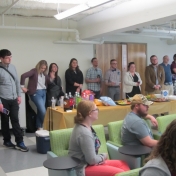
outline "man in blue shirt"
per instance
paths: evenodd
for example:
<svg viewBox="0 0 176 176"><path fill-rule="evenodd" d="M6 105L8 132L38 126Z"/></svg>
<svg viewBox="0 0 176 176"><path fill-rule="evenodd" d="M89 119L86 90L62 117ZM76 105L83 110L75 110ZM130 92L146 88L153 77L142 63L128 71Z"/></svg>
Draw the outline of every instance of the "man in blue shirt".
<svg viewBox="0 0 176 176"><path fill-rule="evenodd" d="M168 90L169 94L169 95L173 95L173 87L172 78L171 67L169 63L169 58L166 54L163 58L163 63L159 64L164 68L165 74L165 80L163 88L163 90Z"/></svg>

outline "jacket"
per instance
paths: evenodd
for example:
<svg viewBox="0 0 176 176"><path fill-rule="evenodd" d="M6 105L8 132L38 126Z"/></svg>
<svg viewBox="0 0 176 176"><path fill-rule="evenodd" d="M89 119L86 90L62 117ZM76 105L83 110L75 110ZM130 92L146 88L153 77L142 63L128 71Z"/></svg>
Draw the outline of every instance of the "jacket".
<svg viewBox="0 0 176 176"><path fill-rule="evenodd" d="M126 72L124 76L123 87L123 92L126 93L130 93L132 90L134 85L135 86L137 85L135 84L137 83L133 82L133 77L130 72ZM140 77L139 73L135 72L135 73L137 76L140 82L140 85L142 84L142 81ZM140 91L141 89L141 88L139 85Z"/></svg>
<svg viewBox="0 0 176 176"><path fill-rule="evenodd" d="M171 174L165 162L162 158L163 157L159 157L155 158L147 162L144 167L140 170L139 175L140 176L171 176Z"/></svg>
<svg viewBox="0 0 176 176"><path fill-rule="evenodd" d="M156 89L154 89L154 85L156 85L156 79L154 67L153 68L152 64L148 66L147 66L145 70L145 79L146 83L145 87L145 91L150 92L152 92ZM161 89L164 84L165 79L165 75L164 68L160 65L157 66L157 71L158 83L161 87Z"/></svg>
<svg viewBox="0 0 176 176"><path fill-rule="evenodd" d="M36 68L35 68L33 69L32 69L29 71L21 75L21 79L20 83L21 85L25 85L25 79L28 78L29 78L28 87L27 85L28 90L28 94L31 95L35 93L37 89L38 77L38 73ZM47 88L48 82L49 84L49 79L48 75L45 75L45 84Z"/></svg>

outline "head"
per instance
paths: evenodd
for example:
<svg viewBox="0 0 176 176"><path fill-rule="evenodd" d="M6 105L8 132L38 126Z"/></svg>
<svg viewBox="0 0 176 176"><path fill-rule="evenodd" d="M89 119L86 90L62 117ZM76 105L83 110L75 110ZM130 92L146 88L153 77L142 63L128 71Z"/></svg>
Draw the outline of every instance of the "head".
<svg viewBox="0 0 176 176"><path fill-rule="evenodd" d="M110 61L111 68L116 69L117 67L117 60L113 59Z"/></svg>
<svg viewBox="0 0 176 176"><path fill-rule="evenodd" d="M73 58L70 60L69 67L69 69L74 70L80 71L79 70L79 68L77 59Z"/></svg>
<svg viewBox="0 0 176 176"><path fill-rule="evenodd" d="M153 102L148 101L146 97L141 94L136 94L133 98L132 96L131 103L131 107L132 111L141 117L145 117L148 113L149 105L153 104L151 103Z"/></svg>
<svg viewBox="0 0 176 176"><path fill-rule="evenodd" d="M174 54L173 59L175 63L176 61L176 54Z"/></svg>
<svg viewBox="0 0 176 176"><path fill-rule="evenodd" d="M130 62L128 65L128 71L131 72L135 72L135 63L134 62Z"/></svg>
<svg viewBox="0 0 176 176"><path fill-rule="evenodd" d="M40 60L42 61L39 61L35 68L37 69L38 74L42 73L47 74L48 66L47 62L44 60Z"/></svg>
<svg viewBox="0 0 176 176"><path fill-rule="evenodd" d="M58 65L55 63L51 63L49 67L49 73L48 74L52 72L56 73L55 74L56 77L58 74Z"/></svg>
<svg viewBox="0 0 176 176"><path fill-rule="evenodd" d="M94 67L98 67L98 59L94 57L95 58L92 58L91 62L93 66Z"/></svg>
<svg viewBox="0 0 176 176"><path fill-rule="evenodd" d="M151 64L154 66L158 65L158 59L156 55L152 55L150 58Z"/></svg>
<svg viewBox="0 0 176 176"><path fill-rule="evenodd" d="M160 138L160 139L157 145L154 149L150 155L146 160L147 161L151 160L151 159L155 158L160 155L163 159L171 172L174 171L176 171L176 119L175 119L168 125L165 131Z"/></svg>
<svg viewBox="0 0 176 176"><path fill-rule="evenodd" d="M6 49L2 49L1 51L0 49L0 57L2 64L7 65L11 63L12 55L10 51Z"/></svg>
<svg viewBox="0 0 176 176"><path fill-rule="evenodd" d="M168 64L169 62L169 58L166 54L163 58L163 62L164 64Z"/></svg>
<svg viewBox="0 0 176 176"><path fill-rule="evenodd" d="M77 113L75 117L74 116L74 121L76 124L80 124L86 121L87 120L91 122L92 122L98 119L98 111L97 107L93 101L83 100L78 104L77 109Z"/></svg>

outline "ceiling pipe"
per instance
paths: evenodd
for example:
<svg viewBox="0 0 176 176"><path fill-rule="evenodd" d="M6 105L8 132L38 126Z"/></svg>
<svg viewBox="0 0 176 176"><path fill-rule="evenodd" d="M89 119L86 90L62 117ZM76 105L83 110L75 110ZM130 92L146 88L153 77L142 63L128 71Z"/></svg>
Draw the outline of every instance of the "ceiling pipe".
<svg viewBox="0 0 176 176"><path fill-rule="evenodd" d="M176 36L176 31L171 30L173 31L170 30L166 30L152 29L141 29L140 32L151 33L157 33L170 34L175 34Z"/></svg>

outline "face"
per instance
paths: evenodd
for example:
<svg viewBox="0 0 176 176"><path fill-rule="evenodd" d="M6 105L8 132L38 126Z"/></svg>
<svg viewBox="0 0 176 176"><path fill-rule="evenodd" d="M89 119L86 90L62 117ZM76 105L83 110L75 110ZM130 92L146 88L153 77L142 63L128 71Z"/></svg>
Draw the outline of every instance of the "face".
<svg viewBox="0 0 176 176"><path fill-rule="evenodd" d="M12 56L4 56L6 57L2 58L1 59L2 64L5 64L6 65L11 63Z"/></svg>
<svg viewBox="0 0 176 176"><path fill-rule="evenodd" d="M46 70L46 65L41 65L39 72L42 73Z"/></svg>
<svg viewBox="0 0 176 176"><path fill-rule="evenodd" d="M115 68L113 69L117 68L117 61L112 61L111 64L111 68Z"/></svg>
<svg viewBox="0 0 176 176"><path fill-rule="evenodd" d="M79 65L78 64L76 60L73 60L71 64L72 69L73 68L75 68Z"/></svg>
<svg viewBox="0 0 176 176"><path fill-rule="evenodd" d="M156 57L152 57L151 60L152 65L157 65L158 63L158 58Z"/></svg>
<svg viewBox="0 0 176 176"><path fill-rule="evenodd" d="M57 66L54 64L53 63L51 70L53 72L57 72L58 70Z"/></svg>
<svg viewBox="0 0 176 176"><path fill-rule="evenodd" d="M163 58L163 62L166 64L170 63L169 62L169 58L170 57L166 56Z"/></svg>
<svg viewBox="0 0 176 176"><path fill-rule="evenodd" d="M93 122L94 121L98 119L98 114L99 110L95 104L94 107L90 112L90 115L89 115Z"/></svg>
<svg viewBox="0 0 176 176"><path fill-rule="evenodd" d="M131 72L135 72L135 64L131 64L129 68L130 73Z"/></svg>
<svg viewBox="0 0 176 176"><path fill-rule="evenodd" d="M137 110L137 114L141 117L145 117L148 113L148 110L149 106L148 105L140 104L138 105L136 105Z"/></svg>
<svg viewBox="0 0 176 176"><path fill-rule="evenodd" d="M98 66L98 60L96 59L94 59L92 63L93 66L96 67Z"/></svg>

